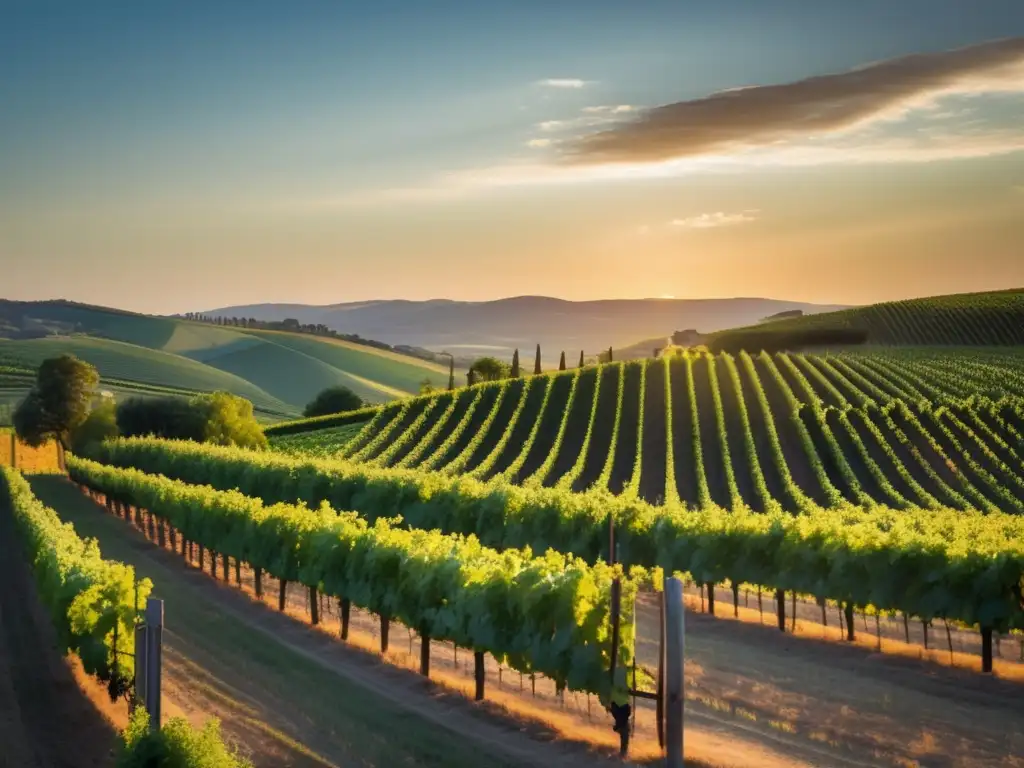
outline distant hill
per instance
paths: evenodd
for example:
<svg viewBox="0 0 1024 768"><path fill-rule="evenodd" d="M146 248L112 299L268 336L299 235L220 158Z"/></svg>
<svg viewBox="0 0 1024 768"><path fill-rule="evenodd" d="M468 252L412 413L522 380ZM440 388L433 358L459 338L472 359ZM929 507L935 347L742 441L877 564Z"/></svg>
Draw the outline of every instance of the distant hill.
<svg viewBox="0 0 1024 768"><path fill-rule="evenodd" d="M706 340L711 349L735 351L741 349L752 351L866 344L897 346L901 345L1008 346L1024 344L1024 288L1003 291L957 294L881 303L834 312L774 320L713 334Z"/></svg>
<svg viewBox="0 0 1024 768"><path fill-rule="evenodd" d="M272 322L293 318L304 324L322 324L340 332L357 334L391 344L409 344L436 350L444 349L456 354L486 354L509 355L515 346L526 351L540 342L546 363L553 363L563 349L571 359L576 359L580 350L592 355L603 349L633 344L637 339L668 337L674 330L694 328L703 333L755 323L765 317L779 312L799 310L808 315L836 310L844 307L759 298L602 300L576 302L546 297L526 296L484 302L383 300L319 306L295 304L263 304L227 307L205 311L200 314L225 317L243 316Z"/></svg>
<svg viewBox="0 0 1024 768"><path fill-rule="evenodd" d="M304 334L250 330L133 313L63 301L29 302L0 301L0 365L15 370L32 370L44 358L68 351L96 365L104 382L115 394L156 393L155 388L183 393L221 389L249 398L264 415L276 418L294 417L319 390L337 384L347 385L367 401L379 403L418 392L420 381L427 379L438 388L447 385L448 371L443 366L374 348ZM22 380L10 373L0 384L7 402L21 396Z"/></svg>

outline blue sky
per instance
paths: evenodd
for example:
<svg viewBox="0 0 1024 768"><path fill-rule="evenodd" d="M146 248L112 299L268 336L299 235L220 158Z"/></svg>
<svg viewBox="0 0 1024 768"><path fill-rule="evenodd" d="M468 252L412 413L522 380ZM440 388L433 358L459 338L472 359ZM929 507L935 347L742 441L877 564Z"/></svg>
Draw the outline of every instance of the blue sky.
<svg viewBox="0 0 1024 768"><path fill-rule="evenodd" d="M791 83L913 54L932 54L1024 34L1024 6L1019 0L811 2L351 2L61 3L0 1L0 251L7 270L5 298L67 297L157 312L253 301L329 302L369 298L490 298L530 292L581 298L664 295L692 296L757 295L850 302L1024 283L1024 269L1012 246L1024 236L1024 93L1013 52L994 68L971 53L952 70L953 88L911 88L897 100L884 101L905 74L898 66L880 72L876 89L847 98L845 105L885 97L857 124L799 129L835 101L798 102L785 114L780 137L735 124L752 144L699 150L679 145L680 125L660 126L646 117L650 108L679 103L684 122L707 106L703 99L725 89ZM628 168L584 151L582 164L564 160L601 131L630 157ZM668 130L676 137L654 157L640 144ZM882 262L898 281L871 277Z"/></svg>

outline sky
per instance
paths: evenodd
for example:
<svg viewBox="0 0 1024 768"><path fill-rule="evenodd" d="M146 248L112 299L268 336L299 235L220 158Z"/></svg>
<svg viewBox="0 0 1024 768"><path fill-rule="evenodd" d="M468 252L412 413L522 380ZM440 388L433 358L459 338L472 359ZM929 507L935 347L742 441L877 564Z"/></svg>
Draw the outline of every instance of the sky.
<svg viewBox="0 0 1024 768"><path fill-rule="evenodd" d="M0 298L65 298L158 314L260 302L332 303L380 298L485 300L517 295L550 295L569 299L752 296L849 305L941 293L1024 287L1024 5L1020 0L865 0L844 3L803 0L653 0L282 2L139 2L0 0Z"/></svg>

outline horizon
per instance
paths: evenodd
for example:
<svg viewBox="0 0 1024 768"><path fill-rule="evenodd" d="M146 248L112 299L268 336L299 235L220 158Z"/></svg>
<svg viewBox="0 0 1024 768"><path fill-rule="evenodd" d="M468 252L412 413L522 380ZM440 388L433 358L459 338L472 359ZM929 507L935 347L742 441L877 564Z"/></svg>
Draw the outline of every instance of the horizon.
<svg viewBox="0 0 1024 768"><path fill-rule="evenodd" d="M0 252L5 256L5 297L24 301L72 295L77 302L161 315L265 303L321 306L368 301L492 301L534 295L570 301L755 298L845 306L1024 285L1024 16L1016 0L994 0L965 19L956 0L907 0L896 9L882 0L831 8L784 0L769 7L743 0L730 8L664 0L631 8L609 0L488 7L457 0L436 5L246 4L244 13L227 0L191 7L113 2L91 7L67 0L12 7L0 32L1 94Z"/></svg>

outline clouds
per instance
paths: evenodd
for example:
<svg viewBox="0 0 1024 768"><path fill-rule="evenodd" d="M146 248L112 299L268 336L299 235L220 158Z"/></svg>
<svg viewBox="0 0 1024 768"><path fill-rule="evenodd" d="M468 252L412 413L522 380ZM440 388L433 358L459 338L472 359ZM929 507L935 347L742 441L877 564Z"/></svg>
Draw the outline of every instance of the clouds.
<svg viewBox="0 0 1024 768"><path fill-rule="evenodd" d="M850 71L808 78L791 83L730 89L701 98L669 104L640 112L637 118L576 139L565 146L563 160L571 164L648 163L713 154L723 154L842 131L871 122L898 117L910 109L929 104L941 96L956 93L1024 92L1024 38L1011 38L938 53L911 55L871 64Z"/></svg>
<svg viewBox="0 0 1024 768"><path fill-rule="evenodd" d="M702 213L698 215L680 219L674 219L670 222L671 226L677 228L702 230L749 223L757 220L759 212L757 209L749 209L736 213L717 212L709 213Z"/></svg>
<svg viewBox="0 0 1024 768"><path fill-rule="evenodd" d="M537 81L536 85L544 87L567 89L581 89L588 83L582 79L572 78L549 78Z"/></svg>

